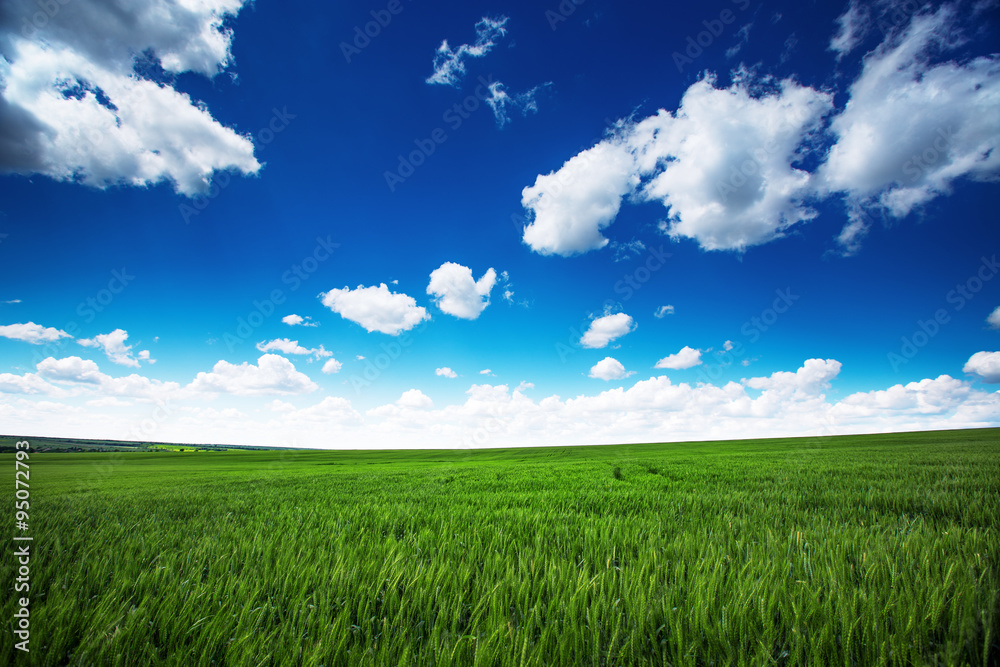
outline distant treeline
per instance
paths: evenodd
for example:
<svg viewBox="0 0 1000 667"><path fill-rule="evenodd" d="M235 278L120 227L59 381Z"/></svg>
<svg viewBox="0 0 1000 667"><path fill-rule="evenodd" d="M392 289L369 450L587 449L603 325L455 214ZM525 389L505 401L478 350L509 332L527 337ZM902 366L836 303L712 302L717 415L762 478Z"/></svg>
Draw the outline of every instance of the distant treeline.
<svg viewBox="0 0 1000 667"><path fill-rule="evenodd" d="M186 444L155 442L145 442L67 438L34 437L28 436L5 436L0 436L0 453L12 453L16 451L15 442L27 440L31 446L30 451L39 452L160 452L205 452L235 450L265 451L283 448L240 445Z"/></svg>

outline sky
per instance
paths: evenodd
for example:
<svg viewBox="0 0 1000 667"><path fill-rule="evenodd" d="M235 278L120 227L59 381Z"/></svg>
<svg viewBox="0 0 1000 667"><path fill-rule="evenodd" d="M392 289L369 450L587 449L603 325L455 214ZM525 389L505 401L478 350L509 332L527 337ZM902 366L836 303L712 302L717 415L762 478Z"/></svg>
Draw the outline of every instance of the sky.
<svg viewBox="0 0 1000 667"><path fill-rule="evenodd" d="M1000 230L1000 9L996 0L803 2L468 2L457 8L408 0L332 3L219 0L4 0L0 19L0 432L17 435L328 448L502 447L823 435L1000 426Z"/></svg>

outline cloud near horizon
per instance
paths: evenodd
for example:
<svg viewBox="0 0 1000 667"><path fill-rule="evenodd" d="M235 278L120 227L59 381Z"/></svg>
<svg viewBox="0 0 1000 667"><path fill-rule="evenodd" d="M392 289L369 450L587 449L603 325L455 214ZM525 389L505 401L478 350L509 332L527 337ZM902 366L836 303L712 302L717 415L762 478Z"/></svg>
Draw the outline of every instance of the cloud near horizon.
<svg viewBox="0 0 1000 667"><path fill-rule="evenodd" d="M522 446L615 443L840 434L991 426L1000 410L1000 392L987 392L947 375L868 392L858 392L832 402L825 395L841 371L841 363L831 359L807 359L800 368L722 385L674 383L666 376L657 376L594 394L565 399L553 394L535 401L506 385L471 385L465 401L435 409L431 397L416 389L405 392L398 401L360 414L345 397L328 396L303 409L275 400L273 396L308 393L316 387L284 357L264 354L256 365L219 362L211 373L199 373L187 388L135 376L109 378L91 361L74 358L44 360L37 372L18 376L0 373L0 391L20 394L22 398L0 404L0 412L11 430L49 436L107 437L109 426L124 434L136 423L124 398L138 397L146 402L169 398L172 413L183 417L160 424L155 437L166 441L366 448L385 446L406 447ZM248 403L237 420L219 421L220 409L204 402L226 394L259 397L259 410ZM115 412L82 411L72 405L73 396L106 404L106 410L126 410L124 417ZM485 423L493 424L486 440L474 439ZM140 418L150 409L137 407Z"/></svg>

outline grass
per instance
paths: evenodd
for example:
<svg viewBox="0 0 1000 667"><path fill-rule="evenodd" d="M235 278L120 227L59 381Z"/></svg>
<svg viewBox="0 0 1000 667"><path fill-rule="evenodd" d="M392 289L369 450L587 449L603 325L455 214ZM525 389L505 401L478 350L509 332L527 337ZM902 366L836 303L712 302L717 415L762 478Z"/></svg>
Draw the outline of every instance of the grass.
<svg viewBox="0 0 1000 667"><path fill-rule="evenodd" d="M1000 664L1000 429L835 438L513 450L390 452L222 452L211 455L49 453L32 456L31 653L27 661L6 643L4 661L46 665L974 665ZM15 595L4 598L3 618L12 619ZM4 582L12 582L13 559L2 560ZM3 494L13 496L13 474L4 474ZM0 459L13 472L12 455Z"/></svg>

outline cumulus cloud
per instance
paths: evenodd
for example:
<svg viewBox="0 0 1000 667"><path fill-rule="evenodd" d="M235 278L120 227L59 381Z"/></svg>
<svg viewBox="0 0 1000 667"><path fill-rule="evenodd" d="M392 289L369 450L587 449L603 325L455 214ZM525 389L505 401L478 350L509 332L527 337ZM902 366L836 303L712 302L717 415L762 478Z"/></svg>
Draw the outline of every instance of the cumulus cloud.
<svg viewBox="0 0 1000 667"><path fill-rule="evenodd" d="M911 210L941 195L950 194L953 181L965 177L974 180L993 180L1000 169L1000 117L995 112L1000 90L1000 66L995 56L974 58L962 64L955 61L931 64L931 53L946 52L959 42L953 6L945 5L932 14L918 14L900 35L893 35L866 58L862 73L849 89L849 100L843 112L833 119L830 129L836 140L819 172L826 192L845 192L852 200L872 202L897 217L905 217ZM866 225L856 219L849 221L848 240L864 231Z"/></svg>
<svg viewBox="0 0 1000 667"><path fill-rule="evenodd" d="M608 243L602 232L613 223L624 197L636 201L660 201L670 213L660 228L672 237L694 239L703 249L740 251L778 239L818 215L810 204L832 197L846 197L848 220L836 240L845 254L857 252L870 224L862 209L872 206L899 218L938 196L950 193L956 179L993 181L1000 171L1000 115L994 113L1000 90L1000 66L996 55L933 63L931 58L967 43L960 33L954 5L944 5L932 13L918 13L903 29L892 31L882 44L865 58L862 72L848 88L846 107L836 111L833 94L802 85L791 78L780 81L742 69L732 72L732 85L719 89L712 73L688 87L676 111L664 110L638 121L619 121L612 136L569 159L559 171L537 177L534 185L522 191L522 205L529 215L523 241L538 253L568 255L599 249ZM866 10L854 3L840 19L840 30L829 45L839 56L851 51L865 38Z"/></svg>
<svg viewBox="0 0 1000 667"><path fill-rule="evenodd" d="M31 343L36 345L49 342L54 342L62 338L72 338L72 336L64 331L51 327L44 327L33 322L27 322L0 326L0 337L4 337L15 340Z"/></svg>
<svg viewBox="0 0 1000 667"><path fill-rule="evenodd" d="M616 313L597 318L591 322L587 330L583 335L580 342L584 348L602 348L607 346L610 342L627 334L634 330L636 325L632 317L624 313Z"/></svg>
<svg viewBox="0 0 1000 667"><path fill-rule="evenodd" d="M362 421L362 417L352 406L349 400L342 397L328 396L316 405L293 411L286 414L284 423L290 425L297 425L303 423L311 423L317 425L322 431L326 431L322 445L329 446L336 443L329 441L328 429L332 426L342 427L359 425Z"/></svg>
<svg viewBox="0 0 1000 667"><path fill-rule="evenodd" d="M1000 383L1000 352L992 351L990 352L983 351L973 354L963 368L963 372L973 374L979 377L984 383Z"/></svg>
<svg viewBox="0 0 1000 667"><path fill-rule="evenodd" d="M207 441L247 444L358 448L389 447L494 447L622 443L910 431L1000 426L1000 392L985 391L947 375L873 391L853 394L837 402L824 395L840 368L835 359L805 361L799 369L722 385L674 383L666 376L653 377L596 393L565 399L553 394L534 400L525 395L526 382L513 390L505 385L473 385L462 402L435 408L415 392L361 416L344 397L328 396L316 404L298 409L286 402L272 403L260 420L254 410L211 409L203 407L204 393L190 392L175 405L171 394L171 409L177 417L159 423L156 438L178 442ZM149 418L149 406L81 409L52 399L43 386L39 393L0 398L0 418L11 431L70 437L108 437L107 433L132 433L135 440L149 437L133 429L136 423ZM64 382L70 392L97 400L125 394L98 378L95 384ZM64 378L94 377L95 368L81 360L58 364L56 359L48 363L53 375L57 364ZM147 395L162 396L169 388L145 388ZM0 375L0 391L12 380ZM135 382L131 389L135 393L144 386ZM185 405L183 400L198 401L198 405ZM39 382L22 376L23 383Z"/></svg>
<svg viewBox="0 0 1000 667"><path fill-rule="evenodd" d="M100 371L98 365L93 361L74 356L61 359L49 357L36 364L37 376L49 382L67 384L79 390L109 396L130 397L151 400L162 400L181 397L185 394L177 383L160 381L135 374L123 377L115 378Z"/></svg>
<svg viewBox="0 0 1000 667"><path fill-rule="evenodd" d="M450 378L454 378L458 377L457 373L449 367L443 367L435 369L435 375L442 377Z"/></svg>
<svg viewBox="0 0 1000 667"><path fill-rule="evenodd" d="M608 139L566 161L559 170L537 177L535 183L522 191L522 206L529 211L529 221L523 230L523 241L534 251L544 255L570 256L601 248L609 243L600 231L613 222L619 211L623 197L638 185L633 158L628 149L616 141Z"/></svg>
<svg viewBox="0 0 1000 667"><path fill-rule="evenodd" d="M292 355L310 355L317 359L331 357L332 353L328 351L321 345L317 348L306 348L302 346L296 341L290 340L286 338L257 343L256 348L262 352L269 352L274 351Z"/></svg>
<svg viewBox="0 0 1000 667"><path fill-rule="evenodd" d="M140 359L152 363L156 362L150 356L150 352L146 350L138 351L138 358L133 356L132 351L133 346L126 344L128 336L127 332L121 329L117 329L109 333L98 335L91 339L81 339L77 341L81 346L101 349L110 361L116 364L133 367L140 367Z"/></svg>
<svg viewBox="0 0 1000 667"><path fill-rule="evenodd" d="M746 381L747 386L754 389L770 391L783 395L792 393L799 394L818 395L841 370L841 362L831 359L809 359L794 373L783 371L774 373L768 377L752 378Z"/></svg>
<svg viewBox="0 0 1000 667"><path fill-rule="evenodd" d="M626 371L622 363L611 357L606 357L590 369L589 377L606 381L619 380L627 377L634 373Z"/></svg>
<svg viewBox="0 0 1000 667"><path fill-rule="evenodd" d="M292 362L284 357L273 354L263 354L256 365L245 362L238 365L222 360L215 364L211 372L199 372L189 386L196 391L208 393L221 393L244 396L283 394L302 394L311 392L319 388L307 376L296 370Z"/></svg>
<svg viewBox="0 0 1000 667"><path fill-rule="evenodd" d="M13 394L35 394L50 395L56 393L56 388L52 385L44 380L40 375L32 373L27 373L23 375L19 375L8 373L0 373L0 393Z"/></svg>
<svg viewBox="0 0 1000 667"><path fill-rule="evenodd" d="M668 315L674 314L675 310L674 306L670 305L665 305L658 307L654 314L655 318L661 319Z"/></svg>
<svg viewBox="0 0 1000 667"><path fill-rule="evenodd" d="M684 346L678 353L671 354L657 361L654 367L658 369L664 369L681 370L690 368L702 364L701 355L702 351L699 349L694 349L688 346Z"/></svg>
<svg viewBox="0 0 1000 667"><path fill-rule="evenodd" d="M778 82L754 82L750 74L740 74L729 88L717 89L711 76L688 87L675 114L664 110L637 123L624 139L636 156L637 166L645 181L640 193L643 199L661 201L671 215L661 228L673 237L693 238L704 250L742 250L774 240L798 223L812 219L817 214L804 203L811 194L811 174L796 165L801 145L820 127L820 120L832 108L832 97L788 79Z"/></svg>
<svg viewBox="0 0 1000 667"><path fill-rule="evenodd" d="M49 357L36 364L39 376L52 381L94 384L101 384L106 376L100 372L98 364L91 360L87 360L74 356L61 359Z"/></svg>
<svg viewBox="0 0 1000 667"><path fill-rule="evenodd" d="M303 317L296 314L291 314L282 318L282 322L290 326L318 327L318 323L313 322L311 317Z"/></svg>
<svg viewBox="0 0 1000 667"><path fill-rule="evenodd" d="M477 282L474 278L471 269L453 262L446 262L431 273L427 293L432 296L440 309L444 312L459 318L473 320L477 318L490 303L490 293L496 283L497 275L494 269L490 268Z"/></svg>
<svg viewBox="0 0 1000 667"><path fill-rule="evenodd" d="M505 15L496 19L484 17L475 25L476 39L473 44L462 44L456 49L452 49L447 40L443 40L436 52L433 63L433 74L426 79L426 83L453 86L458 86L466 71L465 62L466 58L477 58L482 57L489 53L497 43L507 32L506 25L508 19Z"/></svg>
<svg viewBox="0 0 1000 667"><path fill-rule="evenodd" d="M341 370L343 366L341 362L335 359L330 359L326 361L322 368L322 373L327 374L336 374Z"/></svg>
<svg viewBox="0 0 1000 667"><path fill-rule="evenodd" d="M1000 307L997 307L987 318L987 323L991 328L996 329L1000 329Z"/></svg>
<svg viewBox="0 0 1000 667"><path fill-rule="evenodd" d="M392 293L384 282L377 287L358 286L354 291L346 287L342 289L335 289L320 295L323 304L334 312L349 320L361 325L369 332L376 331L395 336L412 329L425 320L430 319L425 308L416 305L416 300L404 293Z"/></svg>
<svg viewBox="0 0 1000 667"><path fill-rule="evenodd" d="M421 409L428 409L434 406L431 398L417 389L410 389L402 394L397 401L397 405L404 408Z"/></svg>
<svg viewBox="0 0 1000 667"><path fill-rule="evenodd" d="M0 11L0 171L24 174L40 173L57 180L80 182L100 189L114 185L146 186L169 180L178 192L190 196L207 191L213 172L227 169L251 175L260 169L251 140L216 121L204 105L174 88L172 81L155 81L143 76L140 59L151 59L170 76L191 72L212 77L231 63L232 31L222 23L239 12L245 0L212 0L196 3L155 0L124 5L95 0L59 3L55 12L39 12L40 5L30 0L8 0ZM49 15L44 23L33 18L39 13Z"/></svg>

